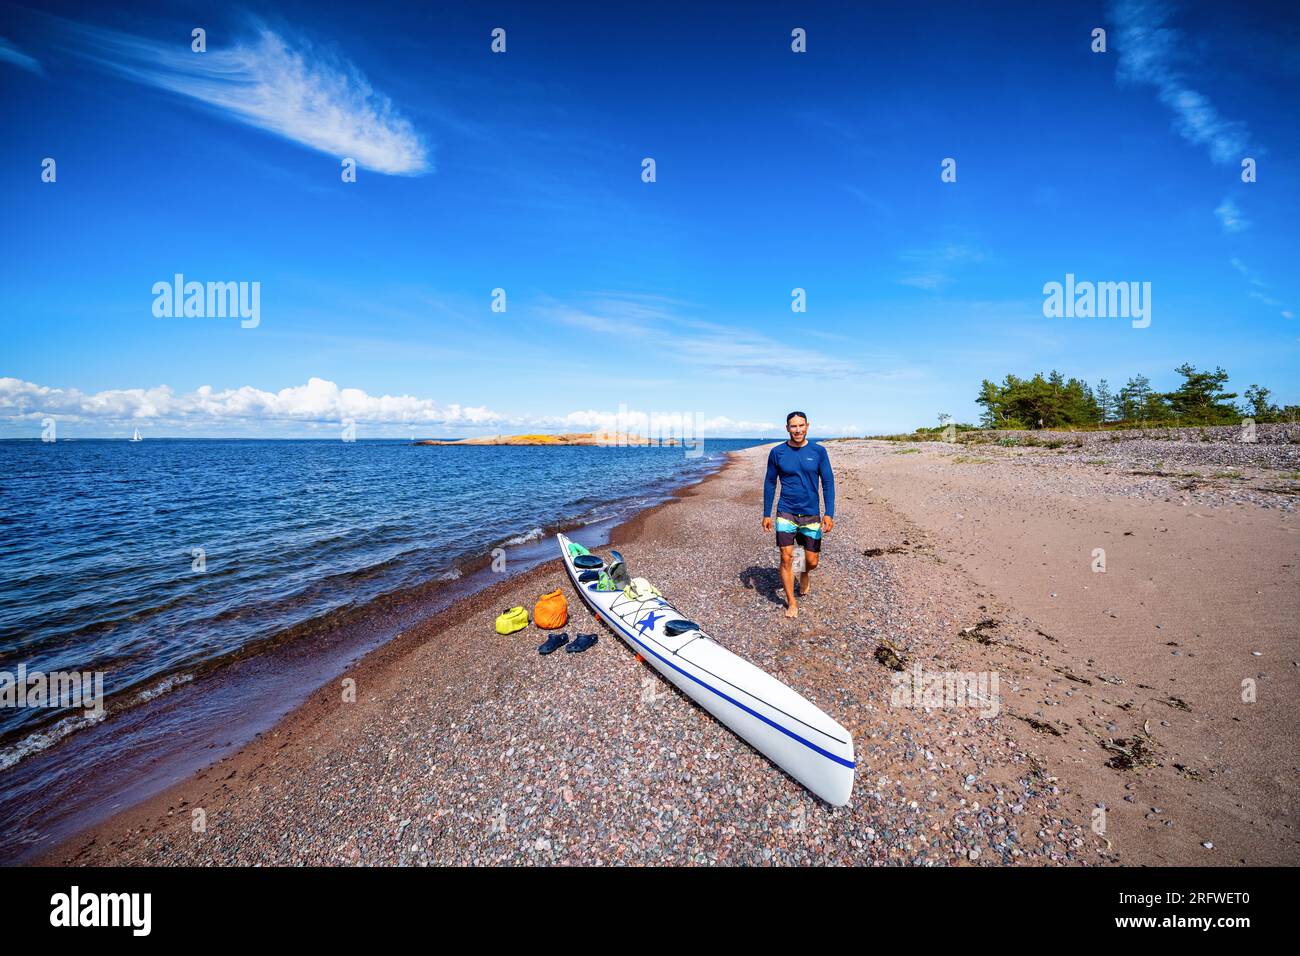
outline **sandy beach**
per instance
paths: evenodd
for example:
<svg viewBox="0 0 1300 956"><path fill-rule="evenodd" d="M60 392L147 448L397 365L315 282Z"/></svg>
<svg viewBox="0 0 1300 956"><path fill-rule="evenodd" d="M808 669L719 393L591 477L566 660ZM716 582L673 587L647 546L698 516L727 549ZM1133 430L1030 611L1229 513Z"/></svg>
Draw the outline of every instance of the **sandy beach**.
<svg viewBox="0 0 1300 956"><path fill-rule="evenodd" d="M553 560L438 613L362 659L237 754L63 844L38 862L83 865L678 864L1247 865L1300 863L1297 803L1300 775L1297 658L1300 444L1271 445L1241 460L1241 445L1170 441L1055 448L852 440L827 442L840 490L837 520L798 620L786 621L772 537L759 528L765 446L736 452L721 472L615 530L614 540L635 575L645 576L727 647L789 684L854 732L858 765L853 801L839 810L820 802L657 676L583 607ZM537 655L544 632L494 633L495 614L559 586L570 600L569 634L597 632L600 642L584 654ZM902 706L891 677L922 672L997 675L997 702Z"/></svg>

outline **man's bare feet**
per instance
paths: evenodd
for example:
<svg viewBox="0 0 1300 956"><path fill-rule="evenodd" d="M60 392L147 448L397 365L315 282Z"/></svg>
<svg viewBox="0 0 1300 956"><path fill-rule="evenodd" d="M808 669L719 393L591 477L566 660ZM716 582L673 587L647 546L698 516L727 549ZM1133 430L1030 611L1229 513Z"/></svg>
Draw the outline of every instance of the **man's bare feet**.
<svg viewBox="0 0 1300 956"><path fill-rule="evenodd" d="M788 607L785 613L785 618L798 618L798 606L796 602L791 602Z"/></svg>
<svg viewBox="0 0 1300 956"><path fill-rule="evenodd" d="M800 590L800 596L802 597L810 594L810 571L803 571L800 576L799 586Z"/></svg>

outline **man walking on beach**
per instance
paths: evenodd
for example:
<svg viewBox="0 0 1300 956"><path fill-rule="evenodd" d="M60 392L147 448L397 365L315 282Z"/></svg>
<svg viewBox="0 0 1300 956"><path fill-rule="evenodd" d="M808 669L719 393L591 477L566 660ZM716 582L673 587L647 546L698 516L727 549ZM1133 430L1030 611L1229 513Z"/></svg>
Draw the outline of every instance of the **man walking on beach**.
<svg viewBox="0 0 1300 956"><path fill-rule="evenodd" d="M800 575L799 597L810 594L810 574L818 565L822 534L832 531L835 499L834 482L828 454L823 447L807 440L808 422L805 413L794 411L787 416L788 441L773 448L769 455L764 490L763 530L773 530L772 507L779 478L781 490L775 523L777 544L780 552L780 572L787 599L786 618L796 618L798 613L793 570L793 553L796 543L804 548L805 568ZM824 517L821 513L818 486L819 480L825 504Z"/></svg>

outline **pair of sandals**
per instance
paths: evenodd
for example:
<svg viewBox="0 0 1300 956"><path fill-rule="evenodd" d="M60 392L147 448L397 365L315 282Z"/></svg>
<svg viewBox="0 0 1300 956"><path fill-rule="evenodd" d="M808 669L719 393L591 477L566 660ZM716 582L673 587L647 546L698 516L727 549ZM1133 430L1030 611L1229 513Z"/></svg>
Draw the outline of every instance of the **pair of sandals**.
<svg viewBox="0 0 1300 956"><path fill-rule="evenodd" d="M570 643L567 633L561 632L548 637L547 641L538 647L539 654L547 655L566 645L566 653L581 653L596 643L598 639L597 634L580 634Z"/></svg>

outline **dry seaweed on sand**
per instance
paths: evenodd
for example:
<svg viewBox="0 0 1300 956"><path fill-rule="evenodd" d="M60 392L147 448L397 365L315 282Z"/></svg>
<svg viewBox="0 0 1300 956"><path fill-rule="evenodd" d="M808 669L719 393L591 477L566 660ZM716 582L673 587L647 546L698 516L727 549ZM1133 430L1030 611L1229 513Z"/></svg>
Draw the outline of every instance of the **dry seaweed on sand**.
<svg viewBox="0 0 1300 956"><path fill-rule="evenodd" d="M1063 732L1050 722L1031 717L1012 714L1012 716L1027 724L1035 730L1040 732L1047 733L1057 737L1063 736Z"/></svg>
<svg viewBox="0 0 1300 956"><path fill-rule="evenodd" d="M1149 740L1138 735L1130 738L1109 739L1101 743L1103 748L1112 752L1116 755L1106 762L1106 766L1123 771L1144 769L1156 765L1156 754Z"/></svg>
<svg viewBox="0 0 1300 956"><path fill-rule="evenodd" d="M1067 668L1063 667L1052 667L1053 671L1072 681L1092 687L1092 681L1075 674Z"/></svg>
<svg viewBox="0 0 1300 956"><path fill-rule="evenodd" d="M965 638L985 645L999 643L994 637L986 632L1000 626L996 620L986 617L974 625L962 629L960 635Z"/></svg>
<svg viewBox="0 0 1300 956"><path fill-rule="evenodd" d="M875 650L874 657L881 665L896 671L903 671L907 665L907 660L898 647L888 640L882 640L881 644Z"/></svg>

